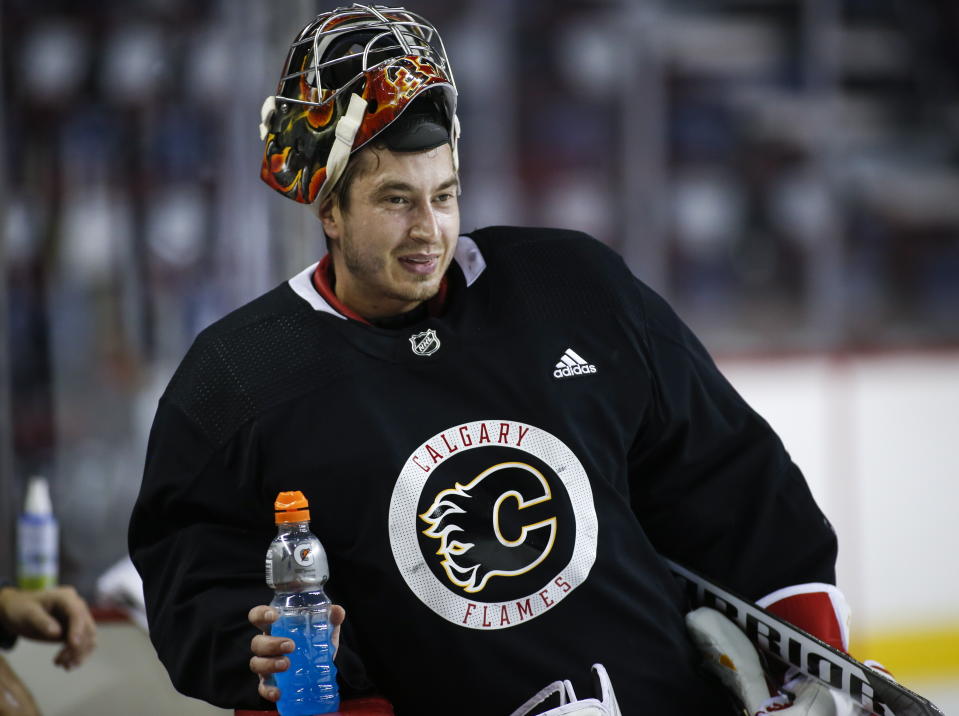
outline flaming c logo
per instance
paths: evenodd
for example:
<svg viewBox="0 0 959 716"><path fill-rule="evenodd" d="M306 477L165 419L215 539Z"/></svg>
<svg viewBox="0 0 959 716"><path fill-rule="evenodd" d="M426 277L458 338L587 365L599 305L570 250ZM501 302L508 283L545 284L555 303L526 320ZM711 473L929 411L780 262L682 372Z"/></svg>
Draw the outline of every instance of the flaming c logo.
<svg viewBox="0 0 959 716"><path fill-rule="evenodd" d="M412 451L397 477L389 508L389 534L396 568L413 594L442 619L464 628L483 630L517 627L550 611L587 580L595 560L599 529L589 477L574 451L555 435L535 426L507 419L486 419L451 425L427 439Z"/></svg>
<svg viewBox="0 0 959 716"><path fill-rule="evenodd" d="M422 533L441 541L437 554L443 556L442 565L450 581L470 593L481 592L493 576L514 576L526 573L538 565L549 555L555 541L557 524L555 516L520 525L517 536L511 539L504 531L503 514L510 508L519 513L550 501L552 497L548 482L541 472L523 462L505 462L489 468L465 485L456 483L454 488L443 490L436 497L427 512L418 517L430 526ZM475 498L473 492L487 477L504 470L510 470L514 488L487 499L492 505L474 505L483 497ZM529 535L540 531L547 536L538 540L546 546L529 550L517 557L515 553L528 547ZM470 555L479 551L477 543L500 545L499 555ZM491 513L491 520L481 517ZM480 517L473 517L470 513L479 513Z"/></svg>

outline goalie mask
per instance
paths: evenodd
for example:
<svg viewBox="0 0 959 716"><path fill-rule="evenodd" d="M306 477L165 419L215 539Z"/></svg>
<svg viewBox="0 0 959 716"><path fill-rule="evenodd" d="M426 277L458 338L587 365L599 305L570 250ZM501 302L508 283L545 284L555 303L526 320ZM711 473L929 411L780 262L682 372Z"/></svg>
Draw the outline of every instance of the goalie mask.
<svg viewBox="0 0 959 716"><path fill-rule="evenodd" d="M403 121L406 137L400 146L388 145L397 150L426 149L449 141L456 169L459 126L455 113L456 89L442 41L436 29L422 17L405 9L356 4L319 15L302 30L292 43L276 93L265 100L261 113L260 135L266 143L260 178L288 198L306 204L328 197L353 153L362 148L396 121L416 99L416 107Z"/></svg>

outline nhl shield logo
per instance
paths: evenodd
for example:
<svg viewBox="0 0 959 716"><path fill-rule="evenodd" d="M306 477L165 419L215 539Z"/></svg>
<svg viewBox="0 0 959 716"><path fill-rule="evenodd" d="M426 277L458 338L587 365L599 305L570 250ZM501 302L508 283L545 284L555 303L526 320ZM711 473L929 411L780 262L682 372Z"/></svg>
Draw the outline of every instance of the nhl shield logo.
<svg viewBox="0 0 959 716"><path fill-rule="evenodd" d="M415 334L409 338L413 353L419 356L429 356L436 352L440 347L441 343L434 329L429 329L426 331Z"/></svg>

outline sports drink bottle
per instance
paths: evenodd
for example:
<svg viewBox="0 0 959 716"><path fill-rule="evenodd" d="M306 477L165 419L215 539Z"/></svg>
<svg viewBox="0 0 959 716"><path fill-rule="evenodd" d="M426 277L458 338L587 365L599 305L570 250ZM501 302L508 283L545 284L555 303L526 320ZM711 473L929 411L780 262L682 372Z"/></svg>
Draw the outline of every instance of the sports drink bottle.
<svg viewBox="0 0 959 716"><path fill-rule="evenodd" d="M59 564L58 553L59 531L57 521L53 513L48 483L44 477L34 476L28 482L23 512L19 518L17 528L18 584L21 588L31 590L41 590L56 586L58 579Z"/></svg>
<svg viewBox="0 0 959 716"><path fill-rule="evenodd" d="M281 716L309 716L334 712L339 709L339 697L333 660L332 629L330 622L330 601L323 589L330 574L324 548L309 528L308 502L300 491L278 493L275 505L275 520L278 532L266 555L266 582L276 593L270 605L278 612L278 618L271 626L271 635L290 638L296 646L288 656L290 664L287 670L275 674L276 685L281 690L277 707Z"/></svg>

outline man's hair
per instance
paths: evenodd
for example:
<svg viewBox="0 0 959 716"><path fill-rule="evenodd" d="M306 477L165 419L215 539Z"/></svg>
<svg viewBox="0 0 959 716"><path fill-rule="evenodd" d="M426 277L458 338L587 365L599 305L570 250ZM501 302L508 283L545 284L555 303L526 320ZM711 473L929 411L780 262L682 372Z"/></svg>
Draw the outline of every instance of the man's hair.
<svg viewBox="0 0 959 716"><path fill-rule="evenodd" d="M380 160L377 152L388 148L386 144L382 141L372 143L363 149L351 155L341 175L323 204L327 201L331 202L343 212L348 212L350 204L352 183L358 178L375 170L379 165ZM324 230L325 247L328 253L332 253L330 241ZM317 202L317 216L322 209L322 204Z"/></svg>
<svg viewBox="0 0 959 716"><path fill-rule="evenodd" d="M350 202L350 189L354 180L376 169L379 164L379 157L375 152L388 148L384 142L375 142L362 150L353 154L350 158L339 179L330 194L330 198L341 211L348 211ZM375 165L371 166L371 162L375 160Z"/></svg>
<svg viewBox="0 0 959 716"><path fill-rule="evenodd" d="M318 218L327 202L332 202L333 206L337 207L342 211L348 211L350 202L350 191L353 181L372 169L367 167L369 161L366 156L372 154L378 165L379 157L372 151L366 149L380 149L385 148L385 144L378 142L369 145L362 150L351 155L341 175L328 196L322 201L317 201L315 205L315 211ZM328 253L332 253L330 241L324 230L325 247Z"/></svg>

